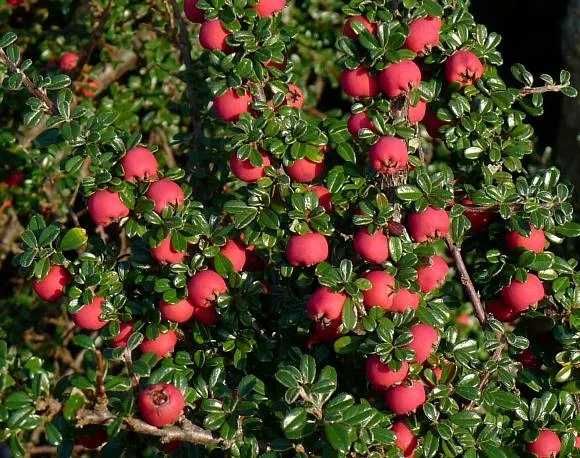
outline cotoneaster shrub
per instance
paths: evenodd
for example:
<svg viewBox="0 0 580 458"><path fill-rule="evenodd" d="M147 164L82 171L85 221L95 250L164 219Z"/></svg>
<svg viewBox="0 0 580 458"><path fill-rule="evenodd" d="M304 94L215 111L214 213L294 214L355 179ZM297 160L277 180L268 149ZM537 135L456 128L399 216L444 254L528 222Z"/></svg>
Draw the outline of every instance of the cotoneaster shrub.
<svg viewBox="0 0 580 458"><path fill-rule="evenodd" d="M567 249L565 238L580 236L580 225L573 220L571 190L555 167L528 166L534 156L533 131L526 118L541 115L544 92L576 95L564 70L557 83L544 74L540 86L522 65L503 70L498 36L475 22L465 1L335 2L323 19L303 2L207 0L180 2L168 0L157 11L148 4L122 2L94 6L94 23L81 15L77 46L70 50L34 28L21 40L11 31L0 36L0 75L7 113L7 148L14 157L6 171L5 202L29 196L13 208L22 244L13 264L24 280L2 326L4 339L0 343L0 439L18 456L45 451L66 456L98 448L103 455L290 456L573 456L578 436L578 297L575 253ZM340 83L344 99L327 111L318 110L316 85ZM32 330L18 337L18 301ZM94 77L98 66L113 73L112 81ZM26 124L24 136L15 135L20 119ZM28 45L34 60L20 57ZM19 4L1 14L18 15ZM55 66L42 61L55 56Z"/></svg>

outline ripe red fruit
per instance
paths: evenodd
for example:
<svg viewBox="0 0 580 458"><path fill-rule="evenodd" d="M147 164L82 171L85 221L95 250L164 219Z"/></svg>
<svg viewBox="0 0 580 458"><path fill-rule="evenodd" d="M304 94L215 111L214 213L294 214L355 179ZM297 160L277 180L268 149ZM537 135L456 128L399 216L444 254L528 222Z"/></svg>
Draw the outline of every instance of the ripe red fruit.
<svg viewBox="0 0 580 458"><path fill-rule="evenodd" d="M423 405L426 400L426 396L424 384L420 380L416 380L407 385L400 385L389 388L385 394L385 401L386 405L391 411L397 415L406 415L415 412L417 408Z"/></svg>
<svg viewBox="0 0 580 458"><path fill-rule="evenodd" d="M508 231L505 237L506 248L510 250L521 250L519 249L528 250L537 253L543 252L546 246L546 238L543 230L532 227L529 236L523 235L516 231Z"/></svg>
<svg viewBox="0 0 580 458"><path fill-rule="evenodd" d="M307 233L302 235L294 235L289 238L286 250L286 258L293 267L302 266L308 267L324 261L329 257L329 246L327 240L322 234L316 233Z"/></svg>
<svg viewBox="0 0 580 458"><path fill-rule="evenodd" d="M374 34L376 31L376 24L372 23L365 17L361 15L356 15L358 16L353 16L347 19L342 28L342 33L349 38L355 40L357 36L352 27L353 22L357 22L361 24L369 33Z"/></svg>
<svg viewBox="0 0 580 458"><path fill-rule="evenodd" d="M506 305L503 301L497 299L495 300L489 301L486 305L487 312L491 313L494 317L500 321L505 322L510 322L514 320L518 317L519 313L511 307Z"/></svg>
<svg viewBox="0 0 580 458"><path fill-rule="evenodd" d="M223 278L214 271L208 269L197 273L189 280L188 287L188 296L189 300L194 306L201 307L209 307L213 305L218 296L227 293L228 289L227 285Z"/></svg>
<svg viewBox="0 0 580 458"><path fill-rule="evenodd" d="M216 116L220 119L226 122L236 122L242 114L248 112L252 99L252 95L244 91L239 96L234 89L230 88L221 95L215 97L213 101L213 106Z"/></svg>
<svg viewBox="0 0 580 458"><path fill-rule="evenodd" d="M172 237L168 236L160 242L157 246L150 249L150 252L152 256L158 263L163 264L178 264L182 263L187 253L174 250L171 243L171 238Z"/></svg>
<svg viewBox="0 0 580 458"><path fill-rule="evenodd" d="M112 339L111 343L114 348L125 348L127 345L129 339L132 334L134 329L132 323L121 323L120 326L119 333Z"/></svg>
<svg viewBox="0 0 580 458"><path fill-rule="evenodd" d="M23 183L25 178L25 174L21 171L16 170L18 171L13 171L5 178L3 182L9 187L13 188L15 187L19 187Z"/></svg>
<svg viewBox="0 0 580 458"><path fill-rule="evenodd" d="M421 292L426 293L430 292L442 286L450 269L444 259L440 256L435 255L430 257L427 264L422 266L417 269L417 279Z"/></svg>
<svg viewBox="0 0 580 458"><path fill-rule="evenodd" d="M461 86L473 85L477 80L481 78L484 72L484 66L474 53L466 50L458 51L448 58L445 64L445 76L448 83L457 83Z"/></svg>
<svg viewBox="0 0 580 458"><path fill-rule="evenodd" d="M290 107L299 109L303 107L305 98L304 93L300 87L292 83L288 85L288 91L285 97L286 105Z"/></svg>
<svg viewBox="0 0 580 458"><path fill-rule="evenodd" d="M501 292L502 300L507 306L512 308L515 312L519 313L529 309L533 305L537 303L544 298L545 294L543 283L541 281L536 275L528 273L527 276L526 281L522 282L514 279L511 283L503 288Z"/></svg>
<svg viewBox="0 0 580 458"><path fill-rule="evenodd" d="M311 335L308 339L306 343L306 347L309 348L320 343L332 342L337 339L340 335L339 329L342 323L342 319L341 318L334 320L329 322L317 321L314 324L314 329Z"/></svg>
<svg viewBox="0 0 580 458"><path fill-rule="evenodd" d="M24 2L24 0L7 0L7 2L10 6L14 7L21 6Z"/></svg>
<svg viewBox="0 0 580 458"><path fill-rule="evenodd" d="M418 308L420 301L420 295L405 288L394 291L392 295L392 303L390 309L393 312L402 313L408 310L415 310Z"/></svg>
<svg viewBox="0 0 580 458"><path fill-rule="evenodd" d="M400 449L403 454L405 458L413 457L413 452L417 445L417 440L415 436L411 430L408 426L404 421L396 421L390 429L396 434L396 438L395 445Z"/></svg>
<svg viewBox="0 0 580 458"><path fill-rule="evenodd" d="M204 23L204 12L197 7L198 0L184 0L184 8L185 16L193 23Z"/></svg>
<svg viewBox="0 0 580 458"><path fill-rule="evenodd" d="M524 368L533 369L539 369L541 365L539 361L533 352L528 348L519 355L518 360L522 364Z"/></svg>
<svg viewBox="0 0 580 458"><path fill-rule="evenodd" d="M199 34L199 41L202 47L208 50L228 52L229 48L226 40L230 33L219 19L214 19L202 23Z"/></svg>
<svg viewBox="0 0 580 458"><path fill-rule="evenodd" d="M311 319L316 320L326 319L327 320L335 320L340 318L342 314L342 310L347 297L344 293L337 293L326 287L318 287L309 299L306 305L306 309L308 314Z"/></svg>
<svg viewBox="0 0 580 458"><path fill-rule="evenodd" d="M366 375L367 379L373 388L377 390L385 390L393 386L401 383L407 376L409 367L408 363L403 361L399 369L397 370L391 369L388 365L381 362L379 357L375 355L367 357L366 366Z"/></svg>
<svg viewBox="0 0 580 458"><path fill-rule="evenodd" d="M437 116L433 111L427 110L424 118L422 122L430 137L434 139L440 136L439 130L442 126L446 124L444 121L440 120Z"/></svg>
<svg viewBox="0 0 580 458"><path fill-rule="evenodd" d="M295 160L291 165L285 167L285 170L288 175L293 181L301 183L309 183L317 179L323 174L325 167L323 162L314 162L306 158Z"/></svg>
<svg viewBox="0 0 580 458"><path fill-rule="evenodd" d="M392 294L395 283L394 277L384 271L371 271L362 276L371 282L371 288L363 292L363 302L366 308L380 307L386 310L391 310L393 299Z"/></svg>
<svg viewBox="0 0 580 458"><path fill-rule="evenodd" d="M464 198L461 202L465 207L464 215L468 218L471 224L471 230L475 233L479 233L484 231L494 219L496 215L494 211L490 209L481 211L479 210L470 209L471 206L473 206L473 201L468 198Z"/></svg>
<svg viewBox="0 0 580 458"><path fill-rule="evenodd" d="M262 165L258 166L253 166L249 159L241 160L235 152L230 156L229 165L232 172L238 179L248 183L255 182L265 176L265 168L271 165L270 158L266 153L260 153L262 161Z"/></svg>
<svg viewBox="0 0 580 458"><path fill-rule="evenodd" d="M427 103L421 99L415 106L409 106L407 116L409 122L413 124L417 124L423 120L425 116L427 107Z"/></svg>
<svg viewBox="0 0 580 458"><path fill-rule="evenodd" d="M154 202L154 209L156 213L161 213L170 205L178 207L184 203L184 193L180 186L176 183L168 179L162 179L151 184L147 192L147 197Z"/></svg>
<svg viewBox="0 0 580 458"><path fill-rule="evenodd" d="M72 278L67 269L59 265L53 265L49 270L46 276L42 279L33 281L33 289L38 296L45 301L50 302L57 302L63 295L67 286L71 283Z"/></svg>
<svg viewBox="0 0 580 458"><path fill-rule="evenodd" d="M548 429L544 429L539 432L537 439L527 445L528 452L539 458L552 458L557 456L561 448L561 441L556 433Z"/></svg>
<svg viewBox="0 0 580 458"><path fill-rule="evenodd" d="M381 264L389 258L389 239L380 229L371 234L369 233L367 228L361 228L355 234L353 240L353 247L356 253L364 259L365 261L377 264Z"/></svg>
<svg viewBox="0 0 580 458"><path fill-rule="evenodd" d="M102 305L105 299L96 295L92 301L85 305L79 310L71 315L75 325L81 329L95 331L104 327L107 323L107 321L101 320L102 309Z"/></svg>
<svg viewBox="0 0 580 458"><path fill-rule="evenodd" d="M425 54L429 53L431 49L440 43L440 32L442 24L441 18L437 17L425 17L427 18L416 19L409 24L409 33L405 42L404 46L408 49L418 54Z"/></svg>
<svg viewBox="0 0 580 458"><path fill-rule="evenodd" d="M434 351L439 341L439 332L433 327L426 324L419 323L414 325L410 329L410 331L413 336L413 340L408 345L410 349L414 350L415 354L415 361L420 364L424 363Z"/></svg>
<svg viewBox="0 0 580 458"><path fill-rule="evenodd" d="M354 98L363 98L374 97L378 95L379 89L378 83L375 77L364 67L359 67L352 70L344 70L341 75L341 86L343 91L348 95Z"/></svg>
<svg viewBox="0 0 580 458"><path fill-rule="evenodd" d="M185 406L185 400L181 391L171 384L158 383L147 387L140 392L138 398L138 405L141 418L150 425L160 428L175 423L181 415Z"/></svg>
<svg viewBox="0 0 580 458"><path fill-rule="evenodd" d="M234 271L238 272L243 270L246 262L246 247L240 241L236 240L228 240L224 246L220 250L221 254L228 259L231 263Z"/></svg>
<svg viewBox="0 0 580 458"><path fill-rule="evenodd" d="M319 202L320 206L324 208L326 212L330 212L332 209L332 195L329 190L325 186L319 185L314 185L316 186L311 186L310 190L317 195Z"/></svg>
<svg viewBox="0 0 580 458"><path fill-rule="evenodd" d="M371 167L376 171L387 175L391 175L405 169L408 163L408 151L407 146L404 140L399 138L388 136L383 136L369 149L369 159Z"/></svg>
<svg viewBox="0 0 580 458"><path fill-rule="evenodd" d="M270 17L284 9L286 5L286 0L258 0L257 4L255 5L255 9L258 14L258 16L263 17Z"/></svg>
<svg viewBox="0 0 580 458"><path fill-rule="evenodd" d="M177 335L174 330L170 330L159 334L156 338L143 340L139 347L142 353L152 353L156 355L160 358L163 358L172 354L177 342Z"/></svg>
<svg viewBox="0 0 580 458"><path fill-rule="evenodd" d="M420 212L411 213L407 215L406 223L408 231L412 239L416 242L424 242L431 239L444 237L448 234L450 226L450 219L448 214L445 210L432 207L428 207Z"/></svg>
<svg viewBox="0 0 580 458"><path fill-rule="evenodd" d="M193 310L192 319L201 323L207 326L212 326L216 324L218 320L216 309L213 305L208 307L194 307Z"/></svg>
<svg viewBox="0 0 580 458"><path fill-rule="evenodd" d="M159 308L162 318L166 320L172 321L178 323L183 323L188 321L192 317L194 309L193 305L185 298L174 304L169 303L164 301L160 301Z"/></svg>
<svg viewBox="0 0 580 458"><path fill-rule="evenodd" d="M79 61L79 55L75 52L64 52L61 56L59 60L59 69L63 72L70 72L74 70L77 66Z"/></svg>
<svg viewBox="0 0 580 458"><path fill-rule="evenodd" d="M157 177L158 169L158 163L152 152L147 148L138 146L131 149L125 154L121 160L121 164L124 172L124 178L126 181L133 182L140 180L146 180Z"/></svg>
<svg viewBox="0 0 580 458"><path fill-rule="evenodd" d="M107 190L98 190L88 198L88 211L91 218L96 225L106 227L114 222L119 220L129 215L129 210L121 200L119 193Z"/></svg>
<svg viewBox="0 0 580 458"><path fill-rule="evenodd" d="M395 63L389 65L379 73L378 81L381 91L388 97L393 98L405 94L411 89L419 85L421 81L421 72L415 61L407 60Z"/></svg>
<svg viewBox="0 0 580 458"><path fill-rule="evenodd" d="M359 131L362 129L368 129L374 131L374 127L371 121L366 112L359 112L361 113L352 114L349 118L347 123L347 127L349 132L352 136L358 136Z"/></svg>

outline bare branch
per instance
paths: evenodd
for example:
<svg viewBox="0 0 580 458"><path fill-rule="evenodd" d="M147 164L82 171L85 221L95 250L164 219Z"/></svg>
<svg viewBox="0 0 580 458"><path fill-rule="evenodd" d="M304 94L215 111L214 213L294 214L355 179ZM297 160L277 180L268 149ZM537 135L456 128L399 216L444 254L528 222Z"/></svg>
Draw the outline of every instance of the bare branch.
<svg viewBox="0 0 580 458"><path fill-rule="evenodd" d="M550 92L559 92L568 85L562 85L546 84L545 86L537 87L525 87L520 90L520 95L525 96L533 94L538 94Z"/></svg>

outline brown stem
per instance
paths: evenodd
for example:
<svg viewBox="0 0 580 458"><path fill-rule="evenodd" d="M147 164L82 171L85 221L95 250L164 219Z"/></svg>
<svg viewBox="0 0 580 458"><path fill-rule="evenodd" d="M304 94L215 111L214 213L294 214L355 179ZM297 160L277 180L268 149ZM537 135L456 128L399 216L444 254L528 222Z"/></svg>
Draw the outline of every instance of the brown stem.
<svg viewBox="0 0 580 458"><path fill-rule="evenodd" d="M454 243L450 235L446 235L446 241L449 249L454 259L460 275L460 279L475 309L476 315L482 325L486 324L486 315L485 310L478 293L474 285L468 272L461 253L461 249Z"/></svg>
<svg viewBox="0 0 580 458"><path fill-rule="evenodd" d="M564 85L545 84L545 86L537 87L525 87L520 90L520 95L525 96L533 94L539 94L549 92L560 92L562 88L567 87Z"/></svg>
<svg viewBox="0 0 580 458"><path fill-rule="evenodd" d="M108 401L106 393L104 381L105 379L107 367L103 356L101 351L97 350L95 353L97 365L96 384L96 403L95 410L98 412L105 412L107 409Z"/></svg>

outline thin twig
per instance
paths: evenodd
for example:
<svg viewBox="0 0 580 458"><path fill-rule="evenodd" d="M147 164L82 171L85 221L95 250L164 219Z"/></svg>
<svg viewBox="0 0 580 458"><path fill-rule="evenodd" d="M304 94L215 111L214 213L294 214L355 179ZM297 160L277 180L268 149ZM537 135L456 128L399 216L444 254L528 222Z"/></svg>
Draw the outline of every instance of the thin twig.
<svg viewBox="0 0 580 458"><path fill-rule="evenodd" d="M460 275L460 279L475 309L476 315L482 325L486 323L486 315L485 310L478 293L474 285L468 272L461 253L461 249L453 242L451 236L447 235L446 240L449 249L454 259Z"/></svg>
<svg viewBox="0 0 580 458"><path fill-rule="evenodd" d="M525 87L520 90L520 95L525 96L533 94L538 94L550 92L560 92L562 88L566 87L568 85L562 85L546 84L545 86L537 87Z"/></svg>
<svg viewBox="0 0 580 458"><path fill-rule="evenodd" d="M106 376L106 363L103 356L101 351L97 350L96 349L95 353L97 365L96 382L96 403L95 410L98 412L105 412L107 409L108 401L106 393L104 381Z"/></svg>

